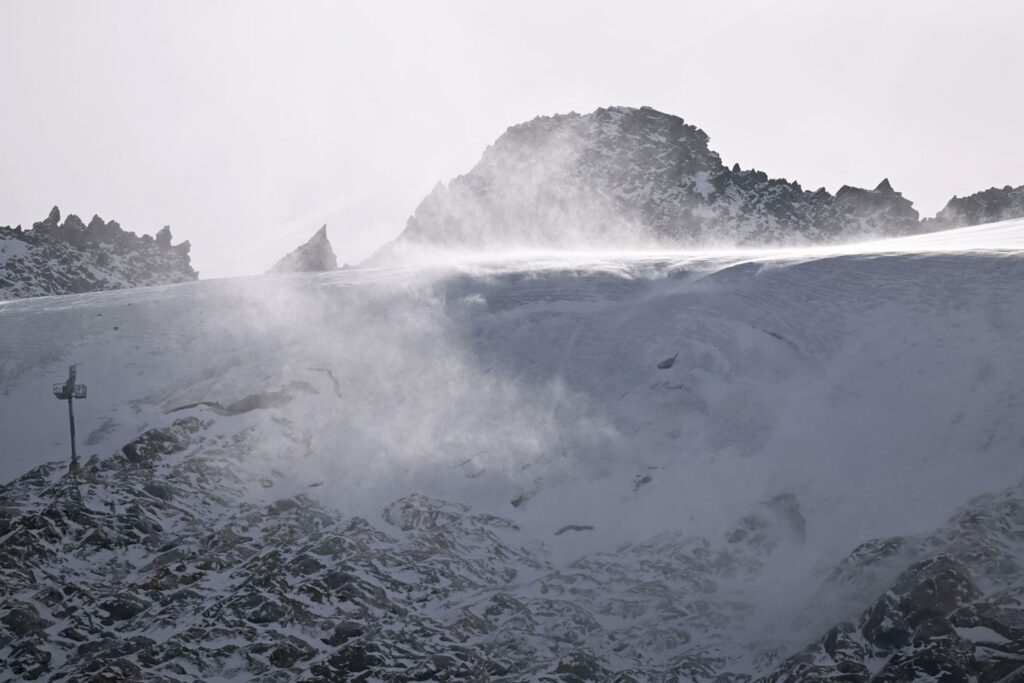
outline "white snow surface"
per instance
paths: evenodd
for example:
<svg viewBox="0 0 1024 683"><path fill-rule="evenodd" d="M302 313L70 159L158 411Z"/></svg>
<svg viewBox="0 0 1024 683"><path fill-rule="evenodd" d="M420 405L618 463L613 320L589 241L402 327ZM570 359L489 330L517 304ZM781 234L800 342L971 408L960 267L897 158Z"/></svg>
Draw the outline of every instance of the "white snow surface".
<svg viewBox="0 0 1024 683"><path fill-rule="evenodd" d="M9 259L20 256L27 252L27 245L23 242L19 240L11 238L0 238L0 267L3 267Z"/></svg>
<svg viewBox="0 0 1024 683"><path fill-rule="evenodd" d="M227 403L305 381L288 404L219 419L218 429L257 431L265 464L277 476L273 499L303 489L341 511L379 519L382 506L414 491L506 517L569 558L665 531L719 534L760 502L793 493L807 522L807 541L783 584L835 561L865 539L931 530L971 497L1024 479L1024 220L842 247L709 252L527 253L321 273L217 280L0 303L0 480L12 479L36 464L68 457L67 410L49 391L73 362L90 395L75 405L80 455L110 454L148 427L168 425L174 408L202 401ZM568 524L595 528L552 536Z"/></svg>

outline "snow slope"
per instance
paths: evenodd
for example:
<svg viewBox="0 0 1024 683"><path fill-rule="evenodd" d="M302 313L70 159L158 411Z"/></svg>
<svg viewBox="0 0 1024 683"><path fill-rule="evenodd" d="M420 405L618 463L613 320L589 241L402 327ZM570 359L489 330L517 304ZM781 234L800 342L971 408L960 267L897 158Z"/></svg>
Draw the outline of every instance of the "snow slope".
<svg viewBox="0 0 1024 683"><path fill-rule="evenodd" d="M231 492L267 504L300 491L330 509L379 521L383 505L410 494L423 494L508 519L539 544L548 569L636 542L641 557L662 533L692 539L721 537L757 509L797 510L794 537L740 594L761 607L743 625L770 650L789 652L868 603L822 604L800 628L773 629L806 608L823 575L858 545L873 538L924 534L942 526L957 506L1024 480L1024 220L866 244L802 249L711 252L523 254L381 268L223 280L0 303L0 479L10 479L41 463L67 457L66 410L48 391L74 361L90 397L76 405L81 454L108 456L143 432L187 415L216 420L210 435L246 442L246 466L267 473L267 484ZM732 670L757 668L734 643Z"/></svg>

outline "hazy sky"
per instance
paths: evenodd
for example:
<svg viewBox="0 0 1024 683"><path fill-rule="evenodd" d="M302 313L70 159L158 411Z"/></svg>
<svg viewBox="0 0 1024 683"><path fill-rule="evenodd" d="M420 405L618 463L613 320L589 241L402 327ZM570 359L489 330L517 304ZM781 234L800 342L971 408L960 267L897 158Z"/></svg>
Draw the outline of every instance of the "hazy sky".
<svg viewBox="0 0 1024 683"><path fill-rule="evenodd" d="M340 260L356 262L401 231L409 214L436 182L466 172L506 127L541 114L591 110L606 105L654 106L704 128L723 160L834 191L844 183L872 187L885 175L928 216L952 196L995 186L1024 184L1024 51L1020 47L1024 2L848 1L554 2L351 2L59 2L0 0L0 224L32 224L56 204L87 219L95 212L141 234L170 223L176 240L191 239L194 266L206 277L259 273L325 223Z"/></svg>

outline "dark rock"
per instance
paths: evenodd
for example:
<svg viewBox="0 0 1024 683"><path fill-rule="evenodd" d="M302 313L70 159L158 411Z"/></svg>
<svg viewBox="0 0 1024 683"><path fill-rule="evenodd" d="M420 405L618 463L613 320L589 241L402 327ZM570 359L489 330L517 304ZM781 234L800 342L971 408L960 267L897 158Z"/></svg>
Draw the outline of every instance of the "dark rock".
<svg viewBox="0 0 1024 683"><path fill-rule="evenodd" d="M312 657L316 652L316 650L298 638L290 637L287 641L278 645L272 650L269 658L272 665L279 668L291 668L298 662Z"/></svg>
<svg viewBox="0 0 1024 683"><path fill-rule="evenodd" d="M60 224L61 214L57 206L53 206L49 213L47 218L43 221L33 225L41 225L53 228L55 228Z"/></svg>
<svg viewBox="0 0 1024 683"><path fill-rule="evenodd" d="M904 646L909 642L911 634L911 628L900 609L899 604L895 598L887 594L879 598L869 610L865 616L861 631L865 639L870 643L884 650L891 650Z"/></svg>
<svg viewBox="0 0 1024 683"><path fill-rule="evenodd" d="M200 427L200 421L195 417L176 419L169 428L155 428L147 431L122 448L122 452L129 462L138 465L146 466L163 456L174 454L187 448L190 442L190 436Z"/></svg>
<svg viewBox="0 0 1024 683"><path fill-rule="evenodd" d="M915 626L926 619L945 616L961 605L980 597L981 593L974 585L966 568L960 563L945 555L940 556L915 563L902 574L893 585L892 592L899 596L899 607L911 625Z"/></svg>
<svg viewBox="0 0 1024 683"><path fill-rule="evenodd" d="M174 495L174 490L170 485L156 482L148 482L143 488L144 491L155 497L165 501L169 501L173 499Z"/></svg>
<svg viewBox="0 0 1024 683"><path fill-rule="evenodd" d="M558 676L558 680L567 683L587 683L606 679L609 672L595 655L588 651L577 651L569 654L559 660L553 672Z"/></svg>
<svg viewBox="0 0 1024 683"><path fill-rule="evenodd" d="M365 672L374 670L387 664L386 660L382 655L378 646L372 643L357 643L345 644L328 659L326 663L313 666L311 671L313 675L325 680L356 680L354 677Z"/></svg>
<svg viewBox="0 0 1024 683"><path fill-rule="evenodd" d="M269 506L268 512L273 515L278 515L288 511L293 510L299 507L299 502L294 498L285 499L279 500Z"/></svg>
<svg viewBox="0 0 1024 683"><path fill-rule="evenodd" d="M327 237L326 230L326 224L316 232L310 240L280 259L268 272L272 273L329 271L337 268L337 258Z"/></svg>
<svg viewBox="0 0 1024 683"><path fill-rule="evenodd" d="M110 683L132 682L141 680L142 671L138 666L129 660L123 659L95 660L86 665L82 670L88 675L88 680L97 682Z"/></svg>
<svg viewBox="0 0 1024 683"><path fill-rule="evenodd" d="M7 627L15 637L23 637L29 634L42 631L52 624L41 617L35 607L29 603L19 602L11 605L0 619L0 623Z"/></svg>
<svg viewBox="0 0 1024 683"><path fill-rule="evenodd" d="M108 618L113 621L122 621L131 619L148 609L150 605L149 602L133 594L122 592L100 602L100 607L107 612Z"/></svg>
<svg viewBox="0 0 1024 683"><path fill-rule="evenodd" d="M1024 218L1024 185L1017 187L1006 186L1001 188L991 188L962 198L954 196L934 218L925 220L926 226L932 229L942 229L981 224L1013 219Z"/></svg>
<svg viewBox="0 0 1024 683"><path fill-rule="evenodd" d="M346 621L333 626L330 635L322 639L324 643L333 647L337 647L351 639L364 634L365 631L363 625L356 622Z"/></svg>
<svg viewBox="0 0 1024 683"><path fill-rule="evenodd" d="M923 680L938 681L945 683L970 683L973 678L969 658L963 654L944 652L931 649L926 649L904 654L897 654L871 679L872 683L910 683Z"/></svg>
<svg viewBox="0 0 1024 683"><path fill-rule="evenodd" d="M86 226L78 216L74 214L69 214L65 219L63 226L65 230L85 232Z"/></svg>
<svg viewBox="0 0 1024 683"><path fill-rule="evenodd" d="M775 244L787 242L827 242L871 234L896 235L923 231L913 206L885 180L873 190L844 186L834 197L825 190L805 191L799 183L769 178L764 172L725 166L709 145L708 134L680 118L648 108L608 107L586 114L547 115L510 128L488 148L475 168L445 184L438 184L415 210L398 240L382 249L375 258L385 258L407 247L577 247L582 244L691 246L709 244Z"/></svg>
<svg viewBox="0 0 1024 683"><path fill-rule="evenodd" d="M249 621L259 624L278 622L288 616L288 611L280 604L273 600L259 598L259 605L248 614Z"/></svg>
<svg viewBox="0 0 1024 683"><path fill-rule="evenodd" d="M155 243L166 248L170 248L172 238L171 231L169 226L165 226L155 234Z"/></svg>
<svg viewBox="0 0 1024 683"><path fill-rule="evenodd" d="M918 645L942 638L956 638L958 637L952 623L947 619L943 617L932 617L921 622L916 626L911 639L913 644Z"/></svg>

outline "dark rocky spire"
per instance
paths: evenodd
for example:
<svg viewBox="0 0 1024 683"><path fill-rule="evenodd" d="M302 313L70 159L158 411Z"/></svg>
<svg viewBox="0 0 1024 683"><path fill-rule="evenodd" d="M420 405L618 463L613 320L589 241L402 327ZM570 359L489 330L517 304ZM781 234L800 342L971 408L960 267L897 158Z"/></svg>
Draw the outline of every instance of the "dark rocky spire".
<svg viewBox="0 0 1024 683"><path fill-rule="evenodd" d="M326 233L326 224L312 236L310 240L285 256L276 263L268 272L272 273L293 272L312 272L333 270L337 268L337 259Z"/></svg>

